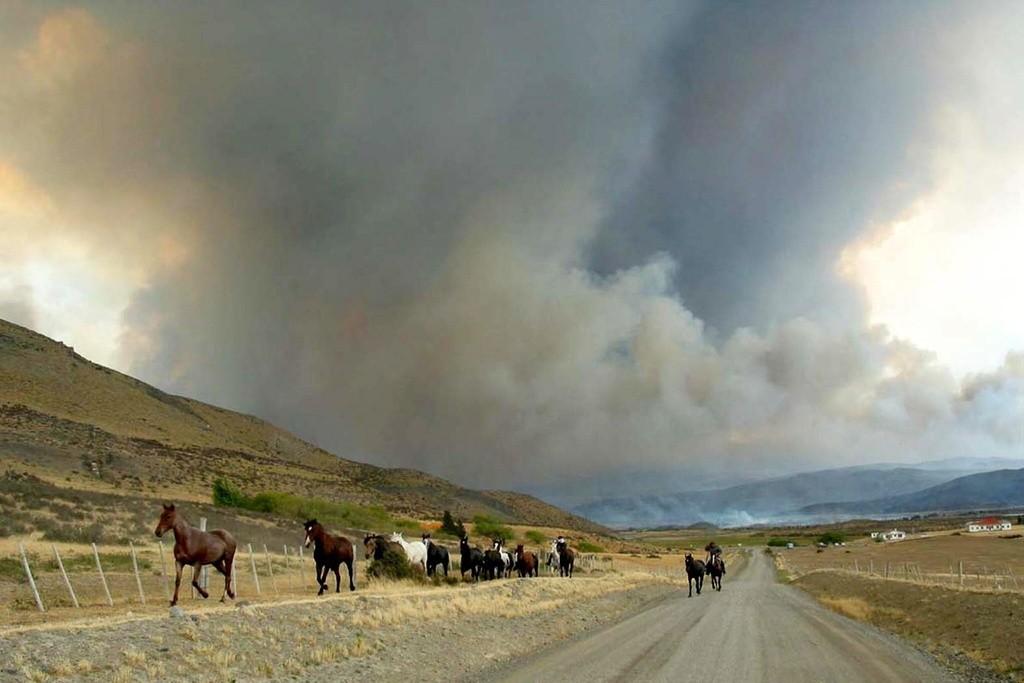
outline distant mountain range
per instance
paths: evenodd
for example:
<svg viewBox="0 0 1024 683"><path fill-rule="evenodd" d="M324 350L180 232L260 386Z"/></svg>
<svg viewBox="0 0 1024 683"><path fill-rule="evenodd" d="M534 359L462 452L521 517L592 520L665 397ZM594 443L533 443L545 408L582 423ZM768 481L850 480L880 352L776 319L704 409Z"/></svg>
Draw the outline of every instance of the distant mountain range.
<svg viewBox="0 0 1024 683"><path fill-rule="evenodd" d="M864 501L817 504L803 507L798 512L809 515L837 514L850 515L871 515L978 510L1024 506L1024 469L1005 469L964 476L915 492L902 495L883 497Z"/></svg>
<svg viewBox="0 0 1024 683"><path fill-rule="evenodd" d="M572 508L578 514L612 527L686 525L705 521L721 526L785 522L800 523L844 516L991 507L1024 504L1024 487L1017 485L1017 494L1013 493L1012 486L992 486L972 479L990 470L1011 467L1024 467L1024 461L990 458L975 459L958 458L943 461L906 465L883 463L802 473L717 489L658 496L639 496L597 500Z"/></svg>

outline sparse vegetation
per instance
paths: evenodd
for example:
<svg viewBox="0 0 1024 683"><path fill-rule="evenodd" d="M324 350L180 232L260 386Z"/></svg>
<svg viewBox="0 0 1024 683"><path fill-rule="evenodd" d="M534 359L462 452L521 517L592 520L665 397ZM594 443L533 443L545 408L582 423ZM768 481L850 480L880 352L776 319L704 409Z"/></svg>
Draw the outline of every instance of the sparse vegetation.
<svg viewBox="0 0 1024 683"><path fill-rule="evenodd" d="M595 543L585 540L578 541L577 547L580 552L587 553L601 553L605 552L604 547Z"/></svg>
<svg viewBox="0 0 1024 683"><path fill-rule="evenodd" d="M273 514L297 520L316 518L323 524L365 529L398 529L419 531L420 527L418 522L393 516L381 507L359 505L301 496L282 492L263 492L251 496L244 493L226 478L218 478L213 482L212 495L214 504L223 507L230 507Z"/></svg>
<svg viewBox="0 0 1024 683"><path fill-rule="evenodd" d="M537 545L542 545L547 542L547 537L541 532L534 529L530 529L525 532L524 537L530 542Z"/></svg>
<svg viewBox="0 0 1024 683"><path fill-rule="evenodd" d="M474 530L476 534L490 538L496 538L500 537L506 541L510 541L515 539L515 535L512 529L494 518L486 515L477 515L473 519Z"/></svg>
<svg viewBox="0 0 1024 683"><path fill-rule="evenodd" d="M846 537L841 533L834 531L827 531L818 538L818 542L828 545L843 543L846 541Z"/></svg>
<svg viewBox="0 0 1024 683"><path fill-rule="evenodd" d="M371 562L367 570L367 575L374 578L397 580L424 580L425 576L421 569L412 566L405 554L388 547L380 559L376 559Z"/></svg>
<svg viewBox="0 0 1024 683"><path fill-rule="evenodd" d="M450 511L446 509L443 514L441 527L438 532L456 538L461 538L467 534L464 524L461 520L455 521Z"/></svg>
<svg viewBox="0 0 1024 683"><path fill-rule="evenodd" d="M796 545L794 542L787 538L783 538L771 537L767 542L767 546L772 547L787 547L790 543L794 543Z"/></svg>

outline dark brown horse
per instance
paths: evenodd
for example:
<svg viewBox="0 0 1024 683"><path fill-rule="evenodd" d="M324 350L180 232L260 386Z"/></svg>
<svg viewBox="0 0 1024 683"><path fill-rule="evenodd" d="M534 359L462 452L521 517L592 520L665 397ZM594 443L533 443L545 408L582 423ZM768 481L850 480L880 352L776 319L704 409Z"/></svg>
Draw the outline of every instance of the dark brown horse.
<svg viewBox="0 0 1024 683"><path fill-rule="evenodd" d="M559 576L572 578L573 568L574 570L575 552L568 546L568 542L563 537L559 537L554 544L554 550L557 554L559 559Z"/></svg>
<svg viewBox="0 0 1024 683"><path fill-rule="evenodd" d="M722 577L724 573L724 563L720 557L715 554L710 562L706 566L706 574L711 577L712 589L720 592L722 589Z"/></svg>
<svg viewBox="0 0 1024 683"><path fill-rule="evenodd" d="M700 595L706 570L704 561L700 560L694 560L692 554L686 552L685 559L685 568L688 576L689 592L689 597L692 597L694 584L696 582L697 594Z"/></svg>
<svg viewBox="0 0 1024 683"><path fill-rule="evenodd" d="M191 527L183 517L177 514L174 504L164 504L162 513L155 531L156 536L160 537L169 529L174 530L175 544L173 553L176 564L175 590L170 605L175 606L178 600L183 568L187 565L192 567L192 586L204 599L210 596L198 582L199 572L204 565L212 565L225 576L225 585L224 594L232 599L236 596L231 588L233 561L236 549L236 541L226 530L217 529L207 532Z"/></svg>
<svg viewBox="0 0 1024 683"><path fill-rule="evenodd" d="M515 565L520 577L535 577L539 575L539 560L535 553L524 551L524 545L520 544L516 546L515 555Z"/></svg>
<svg viewBox="0 0 1024 683"><path fill-rule="evenodd" d="M355 591L354 576L354 550L351 542L343 536L332 536L326 533L323 527L316 519L305 521L305 547L309 547L311 543L314 544L314 558L316 566L316 576L319 587L318 595L322 595L327 589L327 576L329 571L333 571L336 578L336 592L340 592L340 564L346 564L348 571L350 591Z"/></svg>

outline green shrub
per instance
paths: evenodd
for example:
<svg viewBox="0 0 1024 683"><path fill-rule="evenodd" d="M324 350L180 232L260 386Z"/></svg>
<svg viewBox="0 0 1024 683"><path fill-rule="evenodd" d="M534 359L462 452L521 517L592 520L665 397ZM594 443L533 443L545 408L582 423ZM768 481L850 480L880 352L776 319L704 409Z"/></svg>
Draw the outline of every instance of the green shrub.
<svg viewBox="0 0 1024 683"><path fill-rule="evenodd" d="M394 517L383 508L374 506L362 506L350 503L337 502L280 492L263 492L250 496L245 494L228 480L219 478L213 484L213 501L215 505L267 513L298 520L315 518L325 525L334 525L365 529L406 530L420 530L420 524L413 520Z"/></svg>
<svg viewBox="0 0 1024 683"><path fill-rule="evenodd" d="M502 524L498 519L485 515L476 515L473 519L474 530L476 534L490 538L501 538L506 541L514 540L515 536L511 528Z"/></svg>
<svg viewBox="0 0 1024 683"><path fill-rule="evenodd" d="M837 543L845 543L845 536L841 533L829 531L825 533L819 538L818 542L830 545Z"/></svg>
<svg viewBox="0 0 1024 683"><path fill-rule="evenodd" d="M547 540L546 536L541 532L537 530L529 530L525 532L525 538L529 541L534 544L541 545L545 544Z"/></svg>
<svg viewBox="0 0 1024 683"><path fill-rule="evenodd" d="M602 546L582 539L577 545L578 551L586 553L602 553L606 550Z"/></svg>
<svg viewBox="0 0 1024 683"><path fill-rule="evenodd" d="M367 569L367 575L374 578L382 578L396 580L404 579L425 580L423 571L411 565L405 553L389 547L385 549L380 559L373 560Z"/></svg>
<svg viewBox="0 0 1024 683"><path fill-rule="evenodd" d="M439 530L439 533L458 538L461 538L467 534L466 530L461 520L456 522L449 511L445 510L443 515L442 524Z"/></svg>
<svg viewBox="0 0 1024 683"><path fill-rule="evenodd" d="M773 537L767 541L767 545L771 547L787 547L789 543L793 542L789 539Z"/></svg>

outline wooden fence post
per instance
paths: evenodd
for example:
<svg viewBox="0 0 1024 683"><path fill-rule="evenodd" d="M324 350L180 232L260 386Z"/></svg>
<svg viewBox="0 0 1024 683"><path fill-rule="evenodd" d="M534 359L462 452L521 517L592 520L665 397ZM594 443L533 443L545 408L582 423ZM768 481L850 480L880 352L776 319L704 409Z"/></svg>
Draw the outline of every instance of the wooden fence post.
<svg viewBox="0 0 1024 683"><path fill-rule="evenodd" d="M19 543L19 547L23 568L27 578L35 600L37 607L40 612L44 612L46 611L38 591L35 581L31 572L25 549L23 543Z"/></svg>
<svg viewBox="0 0 1024 683"><path fill-rule="evenodd" d="M885 565L885 568L883 578L888 579L890 575L890 563L888 560Z"/></svg>
<svg viewBox="0 0 1024 683"><path fill-rule="evenodd" d="M257 569L251 542L248 546L248 551L250 558L252 571L257 595L261 595L261 589Z"/></svg>
<svg viewBox="0 0 1024 683"><path fill-rule="evenodd" d="M138 590L141 604L144 605L146 604L145 596L139 572L136 552L133 543L129 541L133 570L136 580Z"/></svg>
<svg viewBox="0 0 1024 683"><path fill-rule="evenodd" d="M169 586L169 579L167 571L163 544L161 540L158 544L161 566L161 570L162 582L166 599L170 600L171 596Z"/></svg>
<svg viewBox="0 0 1024 683"><path fill-rule="evenodd" d="M277 584L275 576L273 571L271 558L266 544L263 545L268 568L268 571L270 576L273 589L276 595L279 593Z"/></svg>
<svg viewBox="0 0 1024 683"><path fill-rule="evenodd" d="M305 570L305 559L303 547L301 544L299 547L299 563L300 579L300 583L303 588L307 585ZM353 562L353 566L355 566L355 554L354 552Z"/></svg>
<svg viewBox="0 0 1024 683"><path fill-rule="evenodd" d="M200 572L200 577L199 582L204 591L208 591L208 577L209 567L206 565L202 565ZM201 516L199 528L204 532L207 530L207 518Z"/></svg>
<svg viewBox="0 0 1024 683"><path fill-rule="evenodd" d="M959 560L958 566L959 578L959 584L962 588L964 584L964 564L963 560Z"/></svg>
<svg viewBox="0 0 1024 683"><path fill-rule="evenodd" d="M105 576L103 572L97 547L95 543L91 544L97 569L99 574L106 598L109 606L113 607L113 602Z"/></svg>
<svg viewBox="0 0 1024 683"><path fill-rule="evenodd" d="M75 608L81 608L71 583L63 565L62 560L54 543L52 547L61 575L70 595L73 604Z"/></svg>

